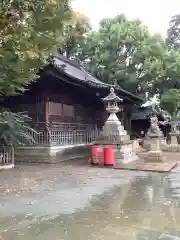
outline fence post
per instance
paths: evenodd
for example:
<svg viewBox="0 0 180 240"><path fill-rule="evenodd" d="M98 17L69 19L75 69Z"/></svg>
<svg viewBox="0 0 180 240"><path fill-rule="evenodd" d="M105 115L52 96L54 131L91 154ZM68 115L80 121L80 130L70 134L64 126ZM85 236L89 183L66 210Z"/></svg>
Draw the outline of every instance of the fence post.
<svg viewBox="0 0 180 240"><path fill-rule="evenodd" d="M10 153L11 159L12 164L15 164L14 157L14 148L12 144L10 146L11 148L10 149L11 153L10 151L11 155Z"/></svg>

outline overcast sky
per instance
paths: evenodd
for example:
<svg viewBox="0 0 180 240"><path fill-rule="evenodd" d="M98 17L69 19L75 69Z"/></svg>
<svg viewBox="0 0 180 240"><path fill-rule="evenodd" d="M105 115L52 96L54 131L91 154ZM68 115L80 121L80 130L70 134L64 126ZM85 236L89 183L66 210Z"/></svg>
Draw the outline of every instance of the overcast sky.
<svg viewBox="0 0 180 240"><path fill-rule="evenodd" d="M149 27L151 31L155 32L159 32L165 36L170 17L175 14L180 13L180 0L122 0L73 0L72 5L75 10L85 14L90 18L93 27L97 27L100 20L105 17L112 17L119 13L123 13L130 19L134 18L138 18L142 21Z"/></svg>

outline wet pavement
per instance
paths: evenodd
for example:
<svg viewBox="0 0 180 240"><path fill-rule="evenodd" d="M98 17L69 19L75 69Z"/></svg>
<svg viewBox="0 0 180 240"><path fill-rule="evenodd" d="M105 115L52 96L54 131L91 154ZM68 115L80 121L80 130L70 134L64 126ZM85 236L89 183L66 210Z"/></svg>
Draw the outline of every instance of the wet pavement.
<svg viewBox="0 0 180 240"><path fill-rule="evenodd" d="M15 240L19 239L22 240L85 240L114 240L118 239L137 240L180 240L180 171L178 170L169 174L163 174L143 172L138 172L107 169L102 169L90 167L81 163L74 165L71 162L59 165L40 165L18 166L14 169L6 171L0 172L0 239Z"/></svg>

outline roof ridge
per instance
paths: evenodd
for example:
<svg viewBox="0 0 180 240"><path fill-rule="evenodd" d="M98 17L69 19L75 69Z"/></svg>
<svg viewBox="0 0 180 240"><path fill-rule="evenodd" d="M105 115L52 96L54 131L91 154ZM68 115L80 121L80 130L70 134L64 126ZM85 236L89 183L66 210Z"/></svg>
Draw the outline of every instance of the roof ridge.
<svg viewBox="0 0 180 240"><path fill-rule="evenodd" d="M60 54L55 54L54 57L58 58L60 60L64 61L64 62L69 64L77 68L77 69L81 69L81 67L80 63L78 63L77 59L70 59Z"/></svg>

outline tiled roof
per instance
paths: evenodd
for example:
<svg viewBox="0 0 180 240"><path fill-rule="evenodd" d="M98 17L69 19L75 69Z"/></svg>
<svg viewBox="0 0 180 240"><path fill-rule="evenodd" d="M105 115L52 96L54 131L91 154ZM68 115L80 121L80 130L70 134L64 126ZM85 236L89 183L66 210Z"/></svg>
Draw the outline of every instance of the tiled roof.
<svg viewBox="0 0 180 240"><path fill-rule="evenodd" d="M117 92L118 93L124 96L128 96L131 99L135 101L138 101L143 102L143 100L142 99L127 91L118 86L116 86L102 82L88 73L82 65L78 61L74 60L67 59L67 58L59 54L56 54L53 58L52 64L62 72L70 77L75 78L75 79L84 82L82 83L86 83L91 86L101 88L107 88L114 87Z"/></svg>
<svg viewBox="0 0 180 240"><path fill-rule="evenodd" d="M152 113L152 108L150 107L145 107L137 109L136 108L136 112L132 113L132 115L131 119L134 120L142 120L149 119ZM166 119L171 119L171 118L170 114L166 111L163 110L159 108L159 109L156 110L157 116L165 120L165 119L168 120Z"/></svg>

